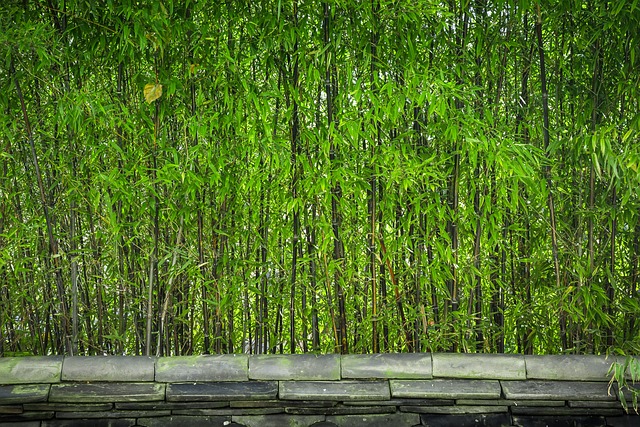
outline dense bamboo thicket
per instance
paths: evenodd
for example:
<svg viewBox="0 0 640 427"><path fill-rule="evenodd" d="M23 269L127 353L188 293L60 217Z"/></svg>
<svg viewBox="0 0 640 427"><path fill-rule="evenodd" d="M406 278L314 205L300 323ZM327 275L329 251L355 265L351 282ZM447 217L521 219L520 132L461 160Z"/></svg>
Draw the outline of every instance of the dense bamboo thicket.
<svg viewBox="0 0 640 427"><path fill-rule="evenodd" d="M640 198L640 96L640 6L637 1L337 0L186 1L168 0L4 0L0 8L0 352L4 354L142 354L448 351L530 353L640 352Z"/></svg>

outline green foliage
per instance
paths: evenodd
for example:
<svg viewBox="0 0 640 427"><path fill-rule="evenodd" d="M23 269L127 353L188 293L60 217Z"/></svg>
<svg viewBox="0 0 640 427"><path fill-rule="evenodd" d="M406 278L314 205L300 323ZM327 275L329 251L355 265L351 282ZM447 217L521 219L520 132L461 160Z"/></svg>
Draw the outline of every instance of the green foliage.
<svg viewBox="0 0 640 427"><path fill-rule="evenodd" d="M0 8L0 159L0 354L184 354L218 352L449 351L531 353L609 353L638 347L640 207L637 190L640 185L637 6L624 1L567 6L560 1L542 5L541 33L548 93L549 145L545 146L541 63L534 29L536 10L529 2L316 2L307 0L240 2L144 2L94 0L39 3L9 1ZM27 120L33 135L31 151Z"/></svg>

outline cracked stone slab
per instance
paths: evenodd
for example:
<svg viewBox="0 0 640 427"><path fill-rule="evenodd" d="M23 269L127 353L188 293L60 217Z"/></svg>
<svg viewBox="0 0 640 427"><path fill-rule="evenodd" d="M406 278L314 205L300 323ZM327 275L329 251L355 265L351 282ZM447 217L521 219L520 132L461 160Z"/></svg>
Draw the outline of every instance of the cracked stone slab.
<svg viewBox="0 0 640 427"><path fill-rule="evenodd" d="M115 356L77 356L73 357L65 357L62 368L62 381L118 382L150 382L154 381L155 366L155 358L140 356L123 357Z"/></svg>
<svg viewBox="0 0 640 427"><path fill-rule="evenodd" d="M14 404L35 403L46 402L50 391L50 384L33 384L25 385L19 384L17 385L4 385L0 386L0 404L4 405L9 404Z"/></svg>
<svg viewBox="0 0 640 427"><path fill-rule="evenodd" d="M532 379L575 381L609 381L610 377L608 371L615 359L610 357L591 355L548 355L544 356L528 355L524 357L526 365L527 378Z"/></svg>
<svg viewBox="0 0 640 427"><path fill-rule="evenodd" d="M157 359L156 366L155 380L159 382L188 382L205 381L209 382L226 381L248 381L248 355L227 354L229 355L222 355L181 356L161 358Z"/></svg>
<svg viewBox="0 0 640 427"><path fill-rule="evenodd" d="M341 378L362 379L428 379L432 378L432 371L431 354L427 353L400 353L396 354L346 355L341 356Z"/></svg>
<svg viewBox="0 0 640 427"><path fill-rule="evenodd" d="M501 389L499 381L493 380L434 379L432 380L390 380L391 395L395 398L413 398L436 399L499 399L501 394Z"/></svg>
<svg viewBox="0 0 640 427"><path fill-rule="evenodd" d="M49 402L70 402L89 403L112 402L153 401L165 400L165 384L149 383L63 383L52 385Z"/></svg>
<svg viewBox="0 0 640 427"><path fill-rule="evenodd" d="M334 382L330 381L281 381L279 384L279 395L280 399L297 400L335 400L339 401L360 400L386 400L390 399L389 385L386 381L338 381Z"/></svg>
<svg viewBox="0 0 640 427"><path fill-rule="evenodd" d="M449 353L432 353L433 369L433 378L481 379L496 379L513 380L526 379L526 369L524 357L520 355L496 354L471 354Z"/></svg>
<svg viewBox="0 0 640 427"><path fill-rule="evenodd" d="M266 382L253 381L249 382L223 382L201 383L172 383L167 385L167 401L213 401L236 400L267 400L276 399L278 392L278 384L274 381Z"/></svg>
<svg viewBox="0 0 640 427"><path fill-rule="evenodd" d="M35 356L33 357L14 357L0 358L0 384L8 385L13 384L29 384L56 383L60 382L63 360L62 356Z"/></svg>
<svg viewBox="0 0 640 427"><path fill-rule="evenodd" d="M340 356L333 354L326 355L304 354L297 354L295 355L254 355L249 357L249 378L259 380L294 380L301 381L324 380L340 380Z"/></svg>
<svg viewBox="0 0 640 427"><path fill-rule="evenodd" d="M604 382L551 381L528 380L526 381L501 381L502 388L507 399L539 400L591 400L608 401L617 399L614 395L609 395L608 390L608 384Z"/></svg>

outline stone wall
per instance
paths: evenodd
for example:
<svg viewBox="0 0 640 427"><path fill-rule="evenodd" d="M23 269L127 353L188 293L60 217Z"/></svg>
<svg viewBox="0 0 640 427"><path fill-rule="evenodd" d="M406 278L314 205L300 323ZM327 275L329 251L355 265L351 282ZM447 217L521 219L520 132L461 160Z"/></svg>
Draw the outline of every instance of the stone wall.
<svg viewBox="0 0 640 427"><path fill-rule="evenodd" d="M381 426L403 427L418 426L546 426L623 427L640 426L640 416L624 414L615 386L609 387L608 371L613 360L598 356L538 356L430 353L413 354L341 355L220 355L159 358L137 357L52 357L0 358L0 425L32 427L88 426L92 427L229 426L266 427L277 426L324 427Z"/></svg>

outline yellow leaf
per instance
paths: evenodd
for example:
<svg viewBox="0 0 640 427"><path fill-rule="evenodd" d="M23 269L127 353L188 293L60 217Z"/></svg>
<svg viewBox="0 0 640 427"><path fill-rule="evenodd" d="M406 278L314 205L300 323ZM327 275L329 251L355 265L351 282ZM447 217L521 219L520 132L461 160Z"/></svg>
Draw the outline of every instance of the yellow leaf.
<svg viewBox="0 0 640 427"><path fill-rule="evenodd" d="M144 96L147 103L151 103L161 97L162 93L162 84L154 84L150 83L145 85L144 90Z"/></svg>

